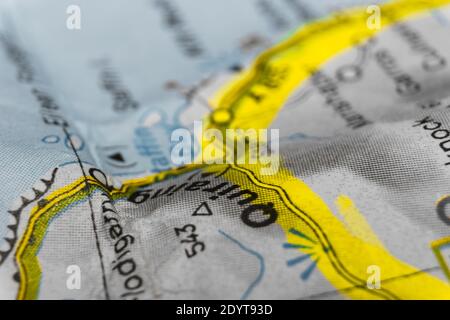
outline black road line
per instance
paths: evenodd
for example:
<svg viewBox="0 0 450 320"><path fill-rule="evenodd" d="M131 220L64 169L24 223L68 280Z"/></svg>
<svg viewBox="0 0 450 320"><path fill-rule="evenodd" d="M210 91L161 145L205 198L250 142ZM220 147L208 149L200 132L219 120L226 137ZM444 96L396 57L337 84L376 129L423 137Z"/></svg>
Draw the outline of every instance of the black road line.
<svg viewBox="0 0 450 320"><path fill-rule="evenodd" d="M252 173L254 179L260 183L264 185L264 184L275 188L275 192L280 196L280 191L277 190L278 187L285 196L294 208L295 208L301 213L310 219L314 225L318 228L324 237L328 245L328 246L324 244L319 236L318 232L301 216L296 213L287 207L288 210L293 213L295 217L299 218L301 220L308 226L309 226L320 242L323 248L329 247L328 248L327 256L329 251L332 253L337 261L338 265L337 267L335 263L331 258L330 261L336 272L342 276L345 279L356 286L365 286L365 281L359 278L350 272L340 260L336 252L333 247L331 242L326 234L321 227L311 216L294 204L291 198L284 189L279 186L269 183L263 182ZM387 289L382 289L375 291L366 288L368 292L381 297L386 298L391 298L399 300L401 299ZM238 165L234 165L239 168L240 168L245 175L249 175L246 171L251 171L245 168ZM263 188L274 190L269 188L262 186ZM340 266L341 270L338 268ZM250 178L250 182L252 182Z"/></svg>
<svg viewBox="0 0 450 320"><path fill-rule="evenodd" d="M96 245L100 261L101 268L102 274L102 278L103 286L105 294L105 297L108 301L110 298L106 278L104 265L103 260L103 256L100 245L99 240L98 234L97 227L95 223L95 217L92 203L91 196L89 192L87 192L88 199L91 215L91 219L93 227L95 237ZM65 127L63 127L64 134L65 134L76 157L85 180L86 186L87 191L89 191L89 182L86 174L81 160L74 146L70 136Z"/></svg>
<svg viewBox="0 0 450 320"><path fill-rule="evenodd" d="M327 291L320 293L300 298L297 300L319 299L323 298L327 296L331 296L336 294L340 294L342 292L348 292L357 289L363 289L362 287L364 286L353 286L340 289L336 290ZM412 273L405 274L381 280L381 283L387 283L395 281L399 279L406 278L418 275L426 272L435 271L441 269L441 267L439 266L434 266L436 267L432 267L416 271ZM371 289L374 290L378 290L376 289Z"/></svg>

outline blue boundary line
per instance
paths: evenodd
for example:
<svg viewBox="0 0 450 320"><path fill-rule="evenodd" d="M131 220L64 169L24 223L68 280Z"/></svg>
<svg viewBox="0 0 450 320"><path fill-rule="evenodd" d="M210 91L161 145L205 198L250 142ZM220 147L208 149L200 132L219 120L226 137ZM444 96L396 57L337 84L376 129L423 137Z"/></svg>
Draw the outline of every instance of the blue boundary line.
<svg viewBox="0 0 450 320"><path fill-rule="evenodd" d="M260 272L255 280L253 281L242 295L240 299L243 300L247 299L250 294L253 290L261 281L263 277L265 270L265 265L263 256L257 252L245 246L240 242L232 237L221 230L219 228L218 232L228 239L236 244L243 250L249 253L254 256L259 260L260 264Z"/></svg>

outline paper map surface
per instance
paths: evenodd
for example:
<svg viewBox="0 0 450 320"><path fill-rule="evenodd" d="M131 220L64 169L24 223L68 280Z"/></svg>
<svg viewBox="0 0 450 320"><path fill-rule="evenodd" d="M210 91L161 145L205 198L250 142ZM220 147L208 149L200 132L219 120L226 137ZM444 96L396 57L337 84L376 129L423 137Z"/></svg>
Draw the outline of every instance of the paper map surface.
<svg viewBox="0 0 450 320"><path fill-rule="evenodd" d="M1 1L0 6L0 164L0 299L450 299L450 0L339 1L299 0L119 0L111 1L73 0ZM179 127L194 132L194 121L202 121L204 129L278 129L280 166L275 174L263 175L260 164L194 164L175 166L171 159L171 133ZM82 9L82 29L74 31L66 28L66 8L74 3ZM381 28L368 28L368 5L380 8ZM205 146L198 136L193 151L197 156ZM72 286L75 272L80 276L77 289ZM378 275L378 285L370 286L374 274Z"/></svg>

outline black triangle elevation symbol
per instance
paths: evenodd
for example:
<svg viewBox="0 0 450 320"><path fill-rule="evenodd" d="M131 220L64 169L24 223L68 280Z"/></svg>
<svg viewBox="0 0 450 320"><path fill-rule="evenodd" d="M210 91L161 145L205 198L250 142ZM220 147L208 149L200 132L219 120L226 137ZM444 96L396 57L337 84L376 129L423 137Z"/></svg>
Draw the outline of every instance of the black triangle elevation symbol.
<svg viewBox="0 0 450 320"><path fill-rule="evenodd" d="M196 209L192 215L195 216L207 216L212 215L212 212L207 203L208 202L202 202L198 208Z"/></svg>
<svg viewBox="0 0 450 320"><path fill-rule="evenodd" d="M117 153L110 155L109 154L109 158L114 160L117 161L121 162L125 162L125 160L123 156L120 152L117 152Z"/></svg>

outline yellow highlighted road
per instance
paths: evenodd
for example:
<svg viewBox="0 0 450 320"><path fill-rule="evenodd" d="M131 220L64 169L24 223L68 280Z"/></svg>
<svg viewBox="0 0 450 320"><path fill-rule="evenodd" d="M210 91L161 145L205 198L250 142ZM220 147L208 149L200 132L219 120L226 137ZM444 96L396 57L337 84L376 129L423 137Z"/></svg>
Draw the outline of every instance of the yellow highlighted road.
<svg viewBox="0 0 450 320"><path fill-rule="evenodd" d="M277 222L286 233L289 241L289 230L294 227L318 243L314 248L318 268L333 286L352 298L409 299L450 299L450 287L446 282L401 261L389 253L367 223L350 198L343 196L337 199L337 206L346 223L337 217L318 194L288 170L282 167L277 174L270 176L259 176L260 169L258 165L233 166L223 177L244 187L264 194L270 198L279 214ZM232 128L264 128L268 127L292 91L310 76L311 72L319 68L337 54L352 47L355 43L367 40L380 31L366 29L367 14L364 8L348 11L303 27L291 38L261 55L250 69L234 82L219 93L212 103L217 108L207 120L208 126L221 129ZM81 179L53 193L46 198L46 206L33 208L27 228L19 244L16 254L16 259L20 272L20 288L18 294L19 299L37 299L41 270L36 254L52 217L72 203L87 197L96 188L102 188L97 181L89 177L89 190L86 189L86 182ZM442 0L419 1L411 0L399 0L382 5L382 27L385 28L398 21L410 18L450 2ZM176 175L202 166L189 166L180 170L174 170L150 177L126 181L121 189L110 192L114 200L127 195L140 186L159 181L172 174ZM373 290L366 287L368 265L378 265L381 270L381 289ZM216 170L220 166L212 165L203 169L207 171ZM303 252L308 249L298 249Z"/></svg>

